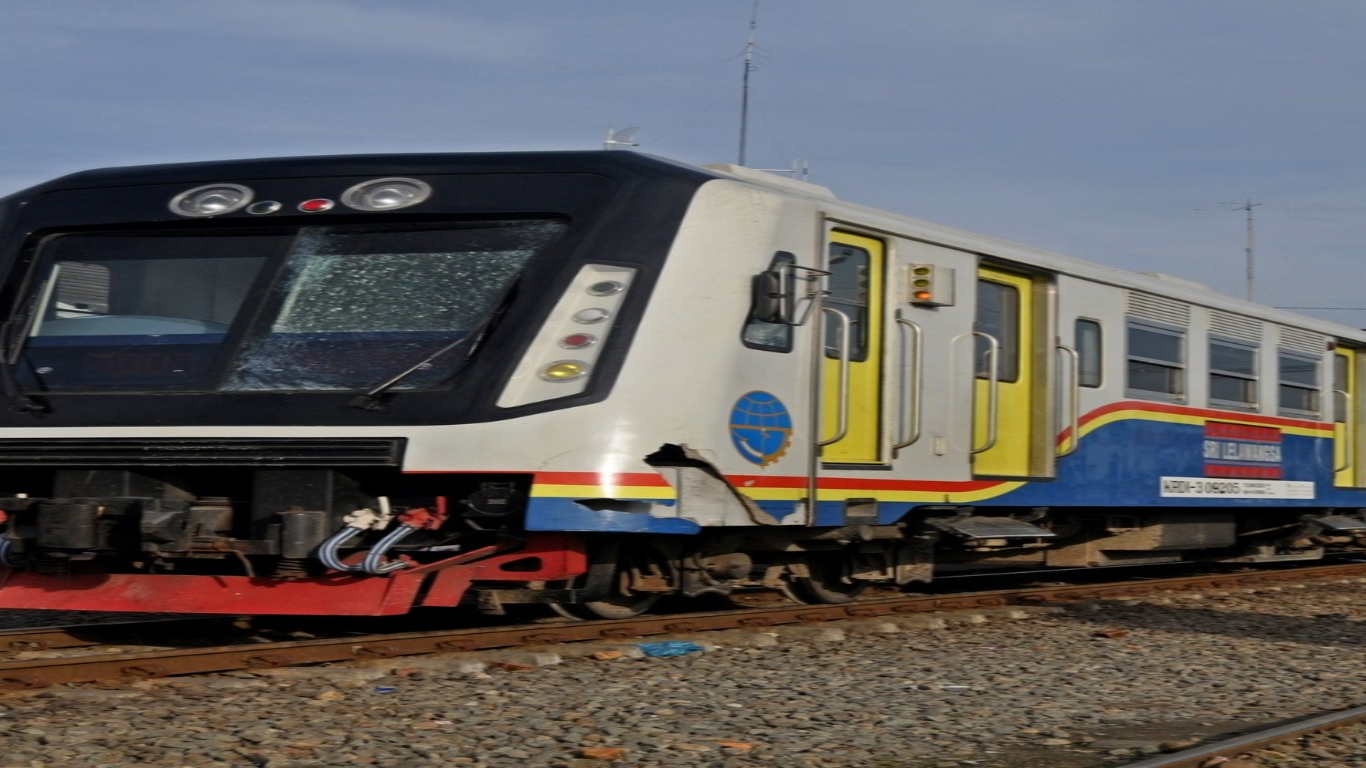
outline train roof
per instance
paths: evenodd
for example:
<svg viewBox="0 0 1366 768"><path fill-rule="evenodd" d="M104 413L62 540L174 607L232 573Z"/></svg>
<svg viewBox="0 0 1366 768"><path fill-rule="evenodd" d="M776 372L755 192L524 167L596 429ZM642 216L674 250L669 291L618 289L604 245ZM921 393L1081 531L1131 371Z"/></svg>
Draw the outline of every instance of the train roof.
<svg viewBox="0 0 1366 768"><path fill-rule="evenodd" d="M225 181L288 175L346 176L447 173L568 172L596 173L623 179L670 178L699 185L720 178L764 187L785 195L808 198L836 217L899 236L916 239L1082 279L1155 294L1201 306L1213 307L1341 337L1364 338L1362 330L1222 294L1199 284L1179 278L1112 267L989 236L841 200L826 187L746 167L724 164L700 166L633 151L584 150L465 153L395 153L263 158L103 168L69 174L12 195L11 200L52 190L136 184L187 183L211 177Z"/></svg>
<svg viewBox="0 0 1366 768"><path fill-rule="evenodd" d="M265 178L288 175L345 176L437 173L590 172L622 177L673 177L701 182L720 177L716 172L697 166L636 152L592 150L573 151L467 153L398 153L256 158L101 168L72 173L41 184L18 194L31 194L53 189L145 184L192 182L215 176L227 181L242 178Z"/></svg>
<svg viewBox="0 0 1366 768"><path fill-rule="evenodd" d="M794 180L757 170L732 166L705 166L736 180L765 185L781 191L825 200L820 204L834 217L910 239L920 240L1017 264L1107 285L1155 294L1191 304L1255 317L1279 324L1313 330L1333 336L1366 340L1366 333L1362 329L1308 316L1220 293L1200 283L1171 275L1152 272L1141 272L1100 264L1018 243L841 200L827 188Z"/></svg>

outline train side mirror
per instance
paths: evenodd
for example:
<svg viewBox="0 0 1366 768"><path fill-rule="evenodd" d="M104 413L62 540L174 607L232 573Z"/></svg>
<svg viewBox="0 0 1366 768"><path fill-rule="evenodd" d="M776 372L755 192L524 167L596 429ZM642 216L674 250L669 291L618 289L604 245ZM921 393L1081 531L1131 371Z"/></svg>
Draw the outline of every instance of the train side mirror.
<svg viewBox="0 0 1366 768"><path fill-rule="evenodd" d="M770 267L752 278L750 320L755 322L796 326L804 325L809 318L820 297L828 294L822 285L822 279L830 275L828 271L797 265L795 255L780 250L775 255Z"/></svg>
<svg viewBox="0 0 1366 768"><path fill-rule="evenodd" d="M751 317L759 321L773 323L791 324L794 280L790 268L768 269L752 277Z"/></svg>

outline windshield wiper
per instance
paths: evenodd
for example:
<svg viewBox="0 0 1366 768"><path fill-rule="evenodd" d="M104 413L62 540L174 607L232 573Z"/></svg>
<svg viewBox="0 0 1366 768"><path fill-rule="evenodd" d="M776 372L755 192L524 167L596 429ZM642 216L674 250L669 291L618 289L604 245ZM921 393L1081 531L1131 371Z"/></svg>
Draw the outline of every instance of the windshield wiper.
<svg viewBox="0 0 1366 768"><path fill-rule="evenodd" d="M366 392L351 399L348 405L362 410L380 412L387 410L383 400L383 395L415 373L428 367L436 360L468 344L464 359L468 360L482 344L493 326L511 304L522 276L518 275L512 282L491 312L487 315L481 323L464 336L451 342L431 353L411 366L397 373Z"/></svg>

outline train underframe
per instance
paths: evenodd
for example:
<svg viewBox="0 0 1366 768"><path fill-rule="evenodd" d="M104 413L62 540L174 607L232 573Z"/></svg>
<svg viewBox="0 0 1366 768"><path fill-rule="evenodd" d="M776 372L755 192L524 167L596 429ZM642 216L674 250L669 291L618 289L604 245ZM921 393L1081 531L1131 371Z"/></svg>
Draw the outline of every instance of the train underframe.
<svg viewBox="0 0 1366 768"><path fill-rule="evenodd" d="M760 588L778 590L802 602L836 603L853 599L868 586L908 588L946 570L1101 567L1194 561L1259 562L1320 559L1328 554L1366 552L1366 510L1303 509L979 508L946 505L914 507L895 523L816 528L777 526L707 528L695 535L623 534L527 531L524 524L531 474L403 474L389 468L139 468L25 469L23 483L39 493L0 498L0 607L212 613L383 615L405 613L417 607L466 607L497 616L519 605L543 605L576 617L622 618L648 611L664 596L700 597Z"/></svg>

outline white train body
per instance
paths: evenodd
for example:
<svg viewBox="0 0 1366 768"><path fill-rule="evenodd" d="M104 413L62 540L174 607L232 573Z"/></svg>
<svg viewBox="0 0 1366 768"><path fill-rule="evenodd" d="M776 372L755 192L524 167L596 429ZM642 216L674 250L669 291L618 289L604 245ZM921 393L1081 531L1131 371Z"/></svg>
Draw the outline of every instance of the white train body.
<svg viewBox="0 0 1366 768"><path fill-rule="evenodd" d="M5 211L6 396L12 405L0 431L0 508L6 517L0 606L278 613L396 613L422 606L474 605L496 614L512 603L546 602L608 616L644 611L661 594L699 595L764 584L810 600L846 600L867 585L927 581L938 567L1107 565L1191 560L1273 561L1359 550L1362 530L1361 332L1221 296L1171 278L1125 272L842 202L822 188L732 166L701 169L615 152L287 159L125 169L79 174L9 197Z"/></svg>

